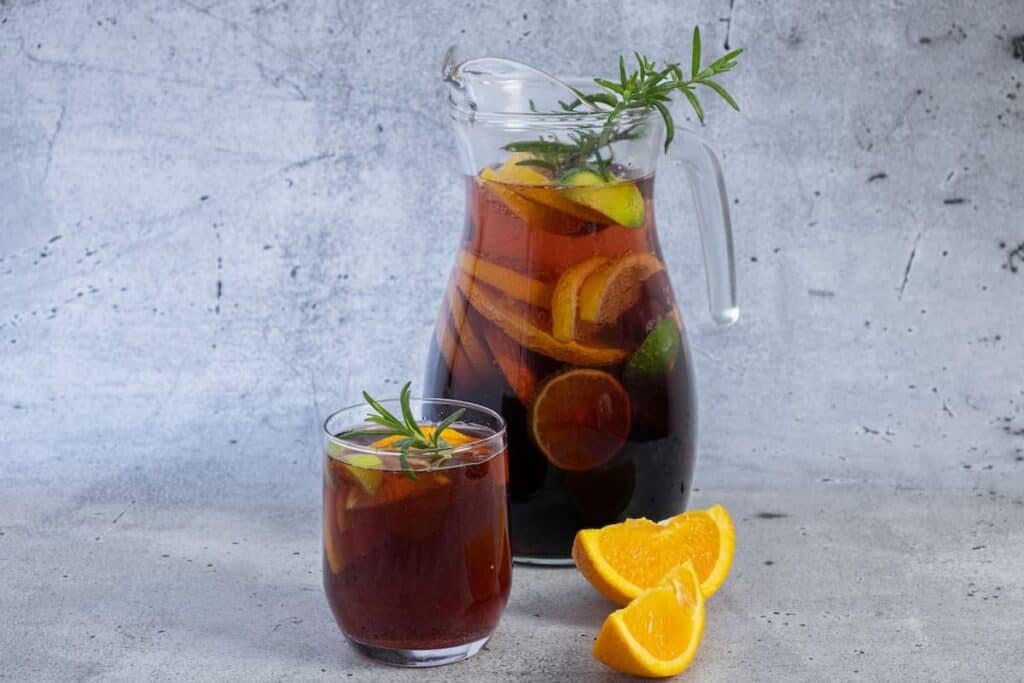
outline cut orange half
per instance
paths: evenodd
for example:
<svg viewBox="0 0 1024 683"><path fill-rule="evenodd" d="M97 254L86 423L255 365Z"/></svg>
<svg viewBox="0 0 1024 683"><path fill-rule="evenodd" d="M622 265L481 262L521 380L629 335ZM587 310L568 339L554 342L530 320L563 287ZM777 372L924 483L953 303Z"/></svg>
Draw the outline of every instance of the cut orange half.
<svg viewBox="0 0 1024 683"><path fill-rule="evenodd" d="M599 529L588 529L578 532L572 550L573 557L580 572L601 594L617 604L624 605L647 589L656 586L667 573L680 564L691 560L700 580L704 598L713 595L723 583L730 569L735 549L735 531L729 514L723 506L717 505L705 510L696 510L683 513L658 524L646 519L631 519Z"/></svg>
<svg viewBox="0 0 1024 683"><path fill-rule="evenodd" d="M614 376L602 370L576 368L548 377L538 391L529 408L530 432L536 445L555 466L568 471L586 471L601 466L615 456L625 443L631 428L631 413L629 397L626 391Z"/></svg>
<svg viewBox="0 0 1024 683"><path fill-rule="evenodd" d="M698 578L691 563L683 563L665 576L659 585L644 592L624 608L617 610L607 617L596 639L593 650L594 658L618 671L644 677L666 677L675 675L686 669L694 659L703 635L705 620L705 606Z"/></svg>
<svg viewBox="0 0 1024 683"><path fill-rule="evenodd" d="M644 293L643 287L648 278L665 268L662 262L651 253L638 253L623 256L592 272L583 283L579 295L579 317L584 321L601 325L609 325L615 323L621 315L634 306L640 301Z"/></svg>
<svg viewBox="0 0 1024 683"><path fill-rule="evenodd" d="M511 269L496 264L462 250L458 257L458 266L472 278L483 282L513 298L544 309L551 308L552 286L542 281L531 278Z"/></svg>
<svg viewBox="0 0 1024 683"><path fill-rule="evenodd" d="M457 285L472 307L483 317L498 327L507 335L533 351L562 362L584 366L605 366L622 362L628 353L623 349L609 347L584 345L576 342L565 342L558 340L547 330L527 319L525 307L520 303L496 292L490 291L461 272L456 274Z"/></svg>
<svg viewBox="0 0 1024 683"><path fill-rule="evenodd" d="M577 317L579 292L584 282L594 271L608 263L608 258L596 256L587 259L565 270L559 278L554 289L551 300L552 320L552 327L554 338L564 341L573 341L576 337L576 321Z"/></svg>

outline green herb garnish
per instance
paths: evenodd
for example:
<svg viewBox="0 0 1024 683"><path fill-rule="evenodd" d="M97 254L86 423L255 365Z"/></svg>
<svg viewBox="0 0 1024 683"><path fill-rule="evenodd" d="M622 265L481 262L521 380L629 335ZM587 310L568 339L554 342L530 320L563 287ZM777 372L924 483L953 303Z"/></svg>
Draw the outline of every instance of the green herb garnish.
<svg viewBox="0 0 1024 683"><path fill-rule="evenodd" d="M378 428L353 430L340 434L338 438L347 439L368 436L383 438L394 436L402 437L393 443L399 448L399 460L404 474L414 480L418 478L410 464L408 457L411 450L420 450L429 451L433 459L431 465L435 467L448 460L453 456L450 444L442 438L442 433L460 418L464 414L465 408L454 411L437 424L430 436L424 435L411 409L411 382L407 382L402 388L399 399L401 418L395 416L380 403L364 391L363 396L374 412L368 413L364 421L381 426Z"/></svg>
<svg viewBox="0 0 1024 683"><path fill-rule="evenodd" d="M620 129L615 123L624 111L639 110L645 113L656 108L666 126L665 152L674 139L675 125L667 104L674 92L681 92L693 108L699 120L704 123L704 110L699 98L697 85L712 90L738 112L739 108L734 99L715 77L733 69L742 49L731 50L705 67L701 67L702 51L699 27L694 27L689 77L685 77L680 63L670 63L659 69L653 61L635 52L637 69L627 73L626 60L620 55L618 82L598 77L593 80L603 90L587 94L572 87L576 99L569 102L559 102L563 113L574 114L583 103L596 111L608 112L600 131L578 129L567 133L568 142L549 136L534 140L511 142L503 148L507 151L529 153L532 157L516 162L520 165L536 166L549 170L556 179L568 170L577 168L595 171L607 180L611 180L610 167L614 159L610 148L603 155L602 150L617 142L638 137L641 133L639 122Z"/></svg>

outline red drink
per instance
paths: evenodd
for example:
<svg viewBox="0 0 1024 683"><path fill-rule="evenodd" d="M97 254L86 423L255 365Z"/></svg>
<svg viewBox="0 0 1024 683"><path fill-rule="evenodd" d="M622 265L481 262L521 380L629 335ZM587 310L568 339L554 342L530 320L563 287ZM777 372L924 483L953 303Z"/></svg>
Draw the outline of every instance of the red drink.
<svg viewBox="0 0 1024 683"><path fill-rule="evenodd" d="M444 433L453 447L444 461L414 450L409 455L410 471L403 471L398 452L373 436L348 439L329 438L324 470L324 584L329 604L342 631L358 647L378 659L402 665L440 664L470 656L483 645L497 624L509 594L511 563L508 539L506 489L507 467L504 430L461 422Z"/></svg>
<svg viewBox="0 0 1024 683"><path fill-rule="evenodd" d="M467 180L467 219L460 250L437 325L426 378L427 390L434 395L463 399L499 410L509 425L511 551L517 560L550 564L567 563L577 530L617 522L628 516L661 519L684 510L692 479L696 426L692 369L688 346L657 239L652 206L653 175L581 189L557 183L526 185L503 181L502 175L525 173L512 161Z"/></svg>

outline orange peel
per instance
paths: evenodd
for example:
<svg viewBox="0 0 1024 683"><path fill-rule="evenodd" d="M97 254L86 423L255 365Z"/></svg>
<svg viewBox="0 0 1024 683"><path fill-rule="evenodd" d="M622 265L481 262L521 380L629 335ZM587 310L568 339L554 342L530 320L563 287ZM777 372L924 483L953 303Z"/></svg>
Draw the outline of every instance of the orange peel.
<svg viewBox="0 0 1024 683"><path fill-rule="evenodd" d="M579 317L584 321L601 325L610 325L617 321L621 315L638 303L644 295L643 284L654 274L664 269L663 263L651 253L636 253L621 257L592 272L586 279L580 289L579 296Z"/></svg>
<svg viewBox="0 0 1024 683"><path fill-rule="evenodd" d="M476 256L462 249L458 256L457 262L459 267L472 278L486 283L517 300L545 309L550 308L553 288L550 284L524 275L514 270L504 267L482 258Z"/></svg>
<svg viewBox="0 0 1024 683"><path fill-rule="evenodd" d="M594 271L608 263L609 259L599 256L594 256L572 266L565 270L558 279L551 297L552 325L552 331L555 338L561 341L571 341L577 338L576 324L578 311L579 293L584 282Z"/></svg>
<svg viewBox="0 0 1024 683"><path fill-rule="evenodd" d="M562 362L580 366L606 366L622 362L627 357L627 351L621 348L585 345L575 342L566 342L558 340L547 330L528 320L523 304L496 292L488 291L485 286L474 282L463 273L457 273L456 284L471 306L483 317L501 329L504 333L530 350Z"/></svg>

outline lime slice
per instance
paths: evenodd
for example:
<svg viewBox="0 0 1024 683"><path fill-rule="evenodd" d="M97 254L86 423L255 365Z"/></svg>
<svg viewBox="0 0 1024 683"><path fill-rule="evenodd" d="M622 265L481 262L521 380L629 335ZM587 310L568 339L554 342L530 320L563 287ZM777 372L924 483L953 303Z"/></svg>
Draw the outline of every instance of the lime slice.
<svg viewBox="0 0 1024 683"><path fill-rule="evenodd" d="M630 228L638 228L643 226L645 218L645 206L643 197L634 182L616 180L607 181L598 174L588 170L574 170L563 175L559 180L563 196L609 218L619 225Z"/></svg>
<svg viewBox="0 0 1024 683"><path fill-rule="evenodd" d="M368 494L373 495L380 486L383 475L381 468L382 462L380 457L374 454L365 454L355 453L344 456L343 463L347 471Z"/></svg>
<svg viewBox="0 0 1024 683"><path fill-rule="evenodd" d="M655 325L630 359L624 370L624 378L628 380L647 378L663 375L671 371L678 356L681 343L681 336L675 321L670 318L664 318Z"/></svg>

